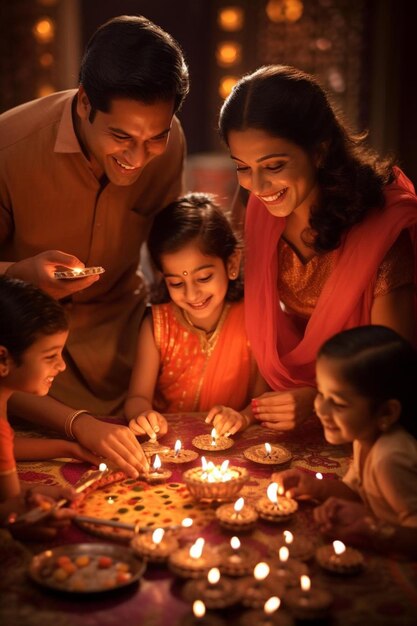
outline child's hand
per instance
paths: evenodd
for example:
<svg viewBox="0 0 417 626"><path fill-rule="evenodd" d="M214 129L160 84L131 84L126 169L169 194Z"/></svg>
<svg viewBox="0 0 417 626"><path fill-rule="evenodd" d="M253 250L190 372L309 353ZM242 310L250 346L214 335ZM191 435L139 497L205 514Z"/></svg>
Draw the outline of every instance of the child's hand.
<svg viewBox="0 0 417 626"><path fill-rule="evenodd" d="M168 424L166 419L159 413L153 410L149 410L141 413L138 417L134 418L129 421L129 428L138 436L148 435L149 439L156 439L166 434L168 430Z"/></svg>
<svg viewBox="0 0 417 626"><path fill-rule="evenodd" d="M208 424L212 423L216 431L219 436L226 436L233 435L244 427L248 425L248 418L229 407L219 405L212 408L209 412L204 422Z"/></svg>
<svg viewBox="0 0 417 626"><path fill-rule="evenodd" d="M314 518L323 533L341 539L348 539L355 535L361 534L369 532L369 526L366 522L366 518L369 514L369 512L363 503L354 502L334 497L330 497L321 505L314 510Z"/></svg>
<svg viewBox="0 0 417 626"><path fill-rule="evenodd" d="M272 474L271 480L278 483L279 488L287 497L296 498L308 496L314 498L318 497L318 482L314 477L303 471L298 469L291 469L278 472Z"/></svg>

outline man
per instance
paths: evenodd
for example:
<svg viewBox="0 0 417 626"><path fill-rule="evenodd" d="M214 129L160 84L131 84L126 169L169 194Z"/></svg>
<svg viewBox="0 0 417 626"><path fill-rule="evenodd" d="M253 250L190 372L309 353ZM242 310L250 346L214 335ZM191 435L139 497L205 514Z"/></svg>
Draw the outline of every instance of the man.
<svg viewBox="0 0 417 626"><path fill-rule="evenodd" d="M147 463L139 445L127 428L97 421L93 416L114 414L120 411L128 385L138 329L144 309L144 287L138 268L141 244L145 242L154 214L181 194L185 142L179 121L174 117L188 91L188 70L178 44L167 33L143 17L121 16L111 20L99 28L88 43L81 65L79 89L57 93L17 107L0 115L0 271L35 284L64 303L69 314L71 331L65 354L67 369L53 385L49 397L44 399L18 396L11 408L15 413L76 437L82 445L98 454L109 458L133 476ZM85 266L104 266L105 274L70 280L54 278L56 269L79 268Z"/></svg>

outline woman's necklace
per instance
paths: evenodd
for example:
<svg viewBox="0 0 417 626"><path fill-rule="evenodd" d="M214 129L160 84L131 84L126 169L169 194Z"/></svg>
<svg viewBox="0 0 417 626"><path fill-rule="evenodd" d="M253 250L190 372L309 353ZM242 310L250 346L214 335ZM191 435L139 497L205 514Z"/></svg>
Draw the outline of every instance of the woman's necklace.
<svg viewBox="0 0 417 626"><path fill-rule="evenodd" d="M188 312L184 309L182 309L182 312L185 319L188 324L195 329L205 333L206 336L209 337L216 331L218 324L219 320L217 320L215 325L213 329L207 330L198 326L193 323L189 316Z"/></svg>

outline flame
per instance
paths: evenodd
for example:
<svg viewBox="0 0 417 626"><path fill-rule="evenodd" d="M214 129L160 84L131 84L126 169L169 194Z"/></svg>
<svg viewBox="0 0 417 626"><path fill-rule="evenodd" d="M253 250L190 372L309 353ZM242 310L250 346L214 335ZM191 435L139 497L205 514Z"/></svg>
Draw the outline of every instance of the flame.
<svg viewBox="0 0 417 626"><path fill-rule="evenodd" d="M234 550L238 550L240 548L241 544L240 540L235 536L233 536L230 541L231 548Z"/></svg>
<svg viewBox="0 0 417 626"><path fill-rule="evenodd" d="M223 473L227 472L230 460L224 460L221 465L220 470Z"/></svg>
<svg viewBox="0 0 417 626"><path fill-rule="evenodd" d="M205 542L206 541L202 538L198 538L195 542L190 548L189 553L190 557L194 559L198 559L201 557L203 550Z"/></svg>
<svg viewBox="0 0 417 626"><path fill-rule="evenodd" d="M323 476L321 472L317 472L315 475L316 479L321 480L323 479Z"/></svg>
<svg viewBox="0 0 417 626"><path fill-rule="evenodd" d="M265 447L266 455L269 456L271 454L272 450L272 448L270 444L268 443L264 443Z"/></svg>
<svg viewBox="0 0 417 626"><path fill-rule="evenodd" d="M193 604L193 611L194 615L196 618L200 618L204 616L206 612L206 608L204 603L200 600L195 600Z"/></svg>
<svg viewBox="0 0 417 626"><path fill-rule="evenodd" d="M160 469L162 464L160 458L158 454L156 454L155 457L154 461L153 466L154 471L156 471Z"/></svg>
<svg viewBox="0 0 417 626"><path fill-rule="evenodd" d="M278 502L278 484L275 482L271 482L267 489L267 496L270 501L275 504L279 503Z"/></svg>
<svg viewBox="0 0 417 626"><path fill-rule="evenodd" d="M165 533L165 530L162 528L156 528L152 535L152 541L157 545L159 545L162 540Z"/></svg>
<svg viewBox="0 0 417 626"><path fill-rule="evenodd" d="M212 444L212 445L216 445L217 433L216 429L214 427L211 432Z"/></svg>
<svg viewBox="0 0 417 626"><path fill-rule="evenodd" d="M260 562L255 566L254 571L254 576L257 581L261 581L265 579L269 574L270 570L270 568L268 564L264 562Z"/></svg>
<svg viewBox="0 0 417 626"><path fill-rule="evenodd" d="M243 508L244 504L244 499L245 498L241 497L235 502L234 507L233 507L236 513L240 512Z"/></svg>
<svg viewBox="0 0 417 626"><path fill-rule="evenodd" d="M209 570L207 578L209 583L213 585L218 583L220 579L220 571L218 568L214 567Z"/></svg>
<svg viewBox="0 0 417 626"><path fill-rule="evenodd" d="M180 439L176 440L174 448L176 454L178 454L181 449L182 445Z"/></svg>
<svg viewBox="0 0 417 626"><path fill-rule="evenodd" d="M192 526L193 525L193 521L192 518L184 518L181 523L181 526L184 528L188 528Z"/></svg>
<svg viewBox="0 0 417 626"><path fill-rule="evenodd" d="M106 463L102 462L104 463L100 463L98 468L100 472L104 472L108 469Z"/></svg>
<svg viewBox="0 0 417 626"><path fill-rule="evenodd" d="M264 611L266 615L270 615L277 610L280 606L281 602L280 598L276 597L277 596L272 596L265 602L264 607Z"/></svg>
<svg viewBox="0 0 417 626"><path fill-rule="evenodd" d="M300 579L300 583L302 591L306 592L310 591L311 587L311 581L309 576L305 575L301 575Z"/></svg>
<svg viewBox="0 0 417 626"><path fill-rule="evenodd" d="M346 548L344 543L338 540L333 541L333 545L334 551L336 555L340 555L346 551Z"/></svg>
<svg viewBox="0 0 417 626"><path fill-rule="evenodd" d="M203 470L207 470L207 461L205 457L203 455L201 458L202 468Z"/></svg>
<svg viewBox="0 0 417 626"><path fill-rule="evenodd" d="M279 558L281 562L287 562L289 557L289 551L287 547L285 546L284 546L279 549Z"/></svg>
<svg viewBox="0 0 417 626"><path fill-rule="evenodd" d="M283 532L284 539L286 543L286 544L290 544L293 542L294 538L293 534L290 531L286 530L284 531Z"/></svg>

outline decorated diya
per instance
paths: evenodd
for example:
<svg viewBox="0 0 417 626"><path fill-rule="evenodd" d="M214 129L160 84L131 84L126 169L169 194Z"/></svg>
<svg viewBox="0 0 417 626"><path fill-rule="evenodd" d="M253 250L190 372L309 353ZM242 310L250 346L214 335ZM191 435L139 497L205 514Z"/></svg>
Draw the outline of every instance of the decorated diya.
<svg viewBox="0 0 417 626"><path fill-rule="evenodd" d="M296 500L282 495L278 496L278 484L274 482L267 487L267 496L261 497L256 503L255 508L261 518L268 521L278 523L286 523L298 509L298 504Z"/></svg>
<svg viewBox="0 0 417 626"><path fill-rule="evenodd" d="M206 577L189 581L184 588L183 593L183 597L188 601L193 601L200 598L208 609L222 609L233 605L239 602L244 592L244 586L238 582L222 576L218 568L211 568Z"/></svg>
<svg viewBox="0 0 417 626"><path fill-rule="evenodd" d="M316 549L316 560L323 569L333 573L350 575L351 574L356 574L364 569L364 558L361 552L353 548L345 546L343 542L337 540L331 545L325 545Z"/></svg>
<svg viewBox="0 0 417 626"><path fill-rule="evenodd" d="M147 457L150 457L156 454L164 454L169 451L169 447L162 444L156 439L151 439L141 444L142 449Z"/></svg>
<svg viewBox="0 0 417 626"><path fill-rule="evenodd" d="M168 449L162 453L163 457L165 463L182 464L188 463L198 458L198 453L192 450L183 449L181 441L178 439L175 444L174 449Z"/></svg>
<svg viewBox="0 0 417 626"><path fill-rule="evenodd" d="M310 619L316 620L326 618L333 600L331 594L326 590L316 587L312 589L310 577L306 575L302 575L300 579L300 587L287 590L284 598L285 604L289 607L296 618L301 620Z"/></svg>
<svg viewBox="0 0 417 626"><path fill-rule="evenodd" d="M220 506L216 511L216 516L220 523L220 525L228 530L244 532L253 528L258 518L258 514L254 508L249 505L245 505L244 498L240 497L234 504L225 504Z"/></svg>
<svg viewBox="0 0 417 626"><path fill-rule="evenodd" d="M207 462L205 457L201 457L202 466L187 470L183 475L183 480L192 495L198 500L207 500L211 501L218 500L230 499L238 493L249 478L248 471L244 468L233 466L229 466L229 461L225 460L221 465L215 465L212 461Z"/></svg>
<svg viewBox="0 0 417 626"><path fill-rule="evenodd" d="M192 443L196 448L207 451L215 451L224 450L229 448L233 446L234 441L228 437L224 436L219 436L215 428L213 428L210 435L206 434L197 436L193 438Z"/></svg>
<svg viewBox="0 0 417 626"><path fill-rule="evenodd" d="M218 546L218 552L221 560L220 563L220 569L222 573L235 577L242 576L246 576L253 572L254 567L260 560L260 553L254 548L247 545L242 546L238 536L234 536L230 539L230 543L225 543Z"/></svg>
<svg viewBox="0 0 417 626"><path fill-rule="evenodd" d="M257 445L247 448L244 452L245 458L254 462L266 465L277 465L286 463L291 460L292 456L289 450L279 445L266 443L263 445Z"/></svg>
<svg viewBox="0 0 417 626"><path fill-rule="evenodd" d="M147 482L154 484L164 482L172 476L172 472L162 467L162 463L160 458L158 454L156 454L153 462L151 470L140 475L140 477Z"/></svg>
<svg viewBox="0 0 417 626"><path fill-rule="evenodd" d="M166 561L171 553L179 548L178 540L173 536L165 532L164 528L158 528L152 533L144 533L139 535L135 535L130 544L134 553L148 561L157 563Z"/></svg>
<svg viewBox="0 0 417 626"><path fill-rule="evenodd" d="M210 569L219 565L220 558L216 550L210 547L205 545L205 540L200 537L190 546L179 548L170 554L168 561L170 569L178 576L185 578L198 578L208 574Z"/></svg>
<svg viewBox="0 0 417 626"><path fill-rule="evenodd" d="M307 537L298 533L295 535L288 530L284 530L278 541L278 548L285 546L289 549L289 557L292 559L296 559L302 561L308 561L314 556L316 548L313 542Z"/></svg>

